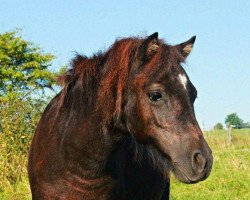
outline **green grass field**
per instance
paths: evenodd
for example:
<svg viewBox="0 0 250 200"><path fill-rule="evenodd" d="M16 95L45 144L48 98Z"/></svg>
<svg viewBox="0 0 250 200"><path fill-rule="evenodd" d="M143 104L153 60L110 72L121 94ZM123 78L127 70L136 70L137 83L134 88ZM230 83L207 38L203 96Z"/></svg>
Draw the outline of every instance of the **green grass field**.
<svg viewBox="0 0 250 200"><path fill-rule="evenodd" d="M212 173L208 179L195 185L188 185L181 183L172 176L171 183L171 200L200 200L212 199L219 200L250 200L250 129L246 130L232 130L233 138L230 146L227 142L227 135L226 131L205 132L205 136L209 144L213 151L214 163ZM21 181L13 185L6 182L5 184L1 184L0 193L0 200L20 200L31 199L27 175L24 174ZM1 161L0 165L4 165Z"/></svg>

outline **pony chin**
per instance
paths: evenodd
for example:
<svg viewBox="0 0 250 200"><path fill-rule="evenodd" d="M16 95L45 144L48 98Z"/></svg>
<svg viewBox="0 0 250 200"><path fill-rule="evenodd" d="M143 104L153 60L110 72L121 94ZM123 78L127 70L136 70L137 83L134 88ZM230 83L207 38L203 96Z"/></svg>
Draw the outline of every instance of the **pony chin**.
<svg viewBox="0 0 250 200"><path fill-rule="evenodd" d="M179 168L179 167L174 164L172 168L172 171L176 178L180 181L187 184L193 184L199 182L197 181L193 181L188 178Z"/></svg>
<svg viewBox="0 0 250 200"><path fill-rule="evenodd" d="M169 176L170 171L172 171L173 167L171 160L168 156L164 155L161 151L154 147L154 146L146 144L146 145L139 144L135 141L136 144L135 159L139 164L141 160L146 158L151 163L153 167L165 176Z"/></svg>
<svg viewBox="0 0 250 200"><path fill-rule="evenodd" d="M178 180L184 183L189 184L194 184L202 180L192 180L186 175L182 171L178 165L177 163L173 163L171 162L171 158L167 155L163 153L158 149L155 147L151 145L144 145L140 144L135 141L135 159L139 164L141 160L146 158L151 163L154 168L160 172L164 176L169 176L170 172L172 172ZM207 178L202 179L203 180Z"/></svg>

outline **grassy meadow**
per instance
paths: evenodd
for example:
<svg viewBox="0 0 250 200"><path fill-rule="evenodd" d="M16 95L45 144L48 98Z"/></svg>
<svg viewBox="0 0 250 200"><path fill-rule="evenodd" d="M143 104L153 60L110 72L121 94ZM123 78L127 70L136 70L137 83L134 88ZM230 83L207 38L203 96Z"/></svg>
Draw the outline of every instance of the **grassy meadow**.
<svg viewBox="0 0 250 200"><path fill-rule="evenodd" d="M208 199L223 200L249 200L250 198L250 129L244 129L240 130L232 130L232 143L229 145L227 141L227 134L225 130L215 131L210 131L205 133L206 138L213 151L214 163L212 173L208 179L195 185L188 185L181 183L172 176L171 183L171 199L174 200L204 200ZM0 200L20 200L31 199L26 169L22 171L19 179L15 182L8 181L8 177L4 177L4 172L0 173L2 182L0 184ZM5 169L4 165L6 161L3 157L0 157L0 170ZM26 165L27 159L22 159L19 165Z"/></svg>

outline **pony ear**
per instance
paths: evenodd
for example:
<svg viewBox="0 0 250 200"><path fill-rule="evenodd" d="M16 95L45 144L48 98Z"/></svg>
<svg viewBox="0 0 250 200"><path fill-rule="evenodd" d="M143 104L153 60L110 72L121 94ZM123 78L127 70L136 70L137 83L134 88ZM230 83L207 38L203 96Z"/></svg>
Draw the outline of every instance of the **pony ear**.
<svg viewBox="0 0 250 200"><path fill-rule="evenodd" d="M143 61L149 60L157 51L159 47L158 42L158 32L156 32L146 38L143 42L140 47L139 54Z"/></svg>
<svg viewBox="0 0 250 200"><path fill-rule="evenodd" d="M174 47L178 47L177 48L184 57L186 58L190 53L192 51L193 45L196 39L196 36L194 36L187 41L183 43L177 45Z"/></svg>

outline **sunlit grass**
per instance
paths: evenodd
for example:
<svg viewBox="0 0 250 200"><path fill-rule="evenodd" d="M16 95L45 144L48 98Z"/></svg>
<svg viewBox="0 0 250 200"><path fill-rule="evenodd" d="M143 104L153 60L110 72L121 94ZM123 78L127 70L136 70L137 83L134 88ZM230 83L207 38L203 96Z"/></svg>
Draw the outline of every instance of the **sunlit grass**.
<svg viewBox="0 0 250 200"><path fill-rule="evenodd" d="M20 181L14 185L9 185L9 187L2 188L3 190L4 191L0 191L0 200L30 200L31 198L30 189L28 179L28 177L27 177Z"/></svg>

